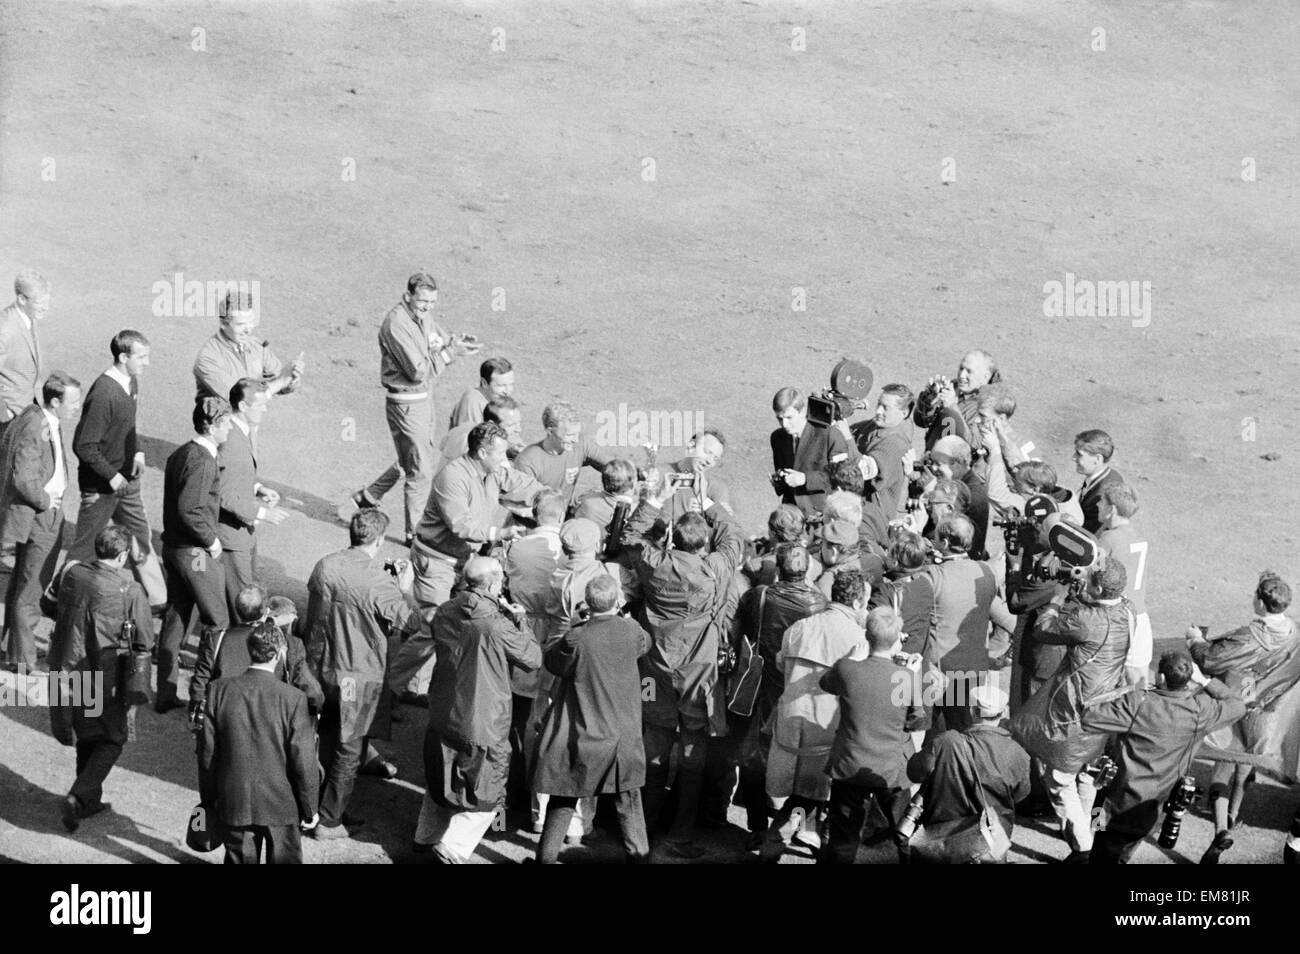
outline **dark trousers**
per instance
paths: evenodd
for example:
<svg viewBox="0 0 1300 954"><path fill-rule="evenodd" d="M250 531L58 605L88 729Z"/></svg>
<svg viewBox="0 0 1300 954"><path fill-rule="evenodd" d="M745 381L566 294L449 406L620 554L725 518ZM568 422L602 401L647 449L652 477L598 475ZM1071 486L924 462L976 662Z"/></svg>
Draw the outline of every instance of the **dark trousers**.
<svg viewBox="0 0 1300 954"><path fill-rule="evenodd" d="M34 628L41 616L39 604L40 596L52 577L58 557L58 546L63 524L62 510L53 508L34 515L30 533L25 541L16 542L15 565L11 573L5 600L4 630L7 634L7 654L9 662L25 665L29 671L36 667L37 649Z"/></svg>
<svg viewBox="0 0 1300 954"><path fill-rule="evenodd" d="M302 864L300 827L295 824L284 826L257 826L223 827L223 842L225 849L224 864Z"/></svg>
<svg viewBox="0 0 1300 954"><path fill-rule="evenodd" d="M700 798L708 740L705 728L694 729L683 726L673 729L646 724L643 729L643 739L647 763L646 782L643 791L645 823L648 830L654 830L666 796L671 753L679 733L682 744L682 756L678 764L674 789L677 799L676 808L667 838L671 841L685 841L691 838Z"/></svg>
<svg viewBox="0 0 1300 954"><path fill-rule="evenodd" d="M87 562L94 561L94 539L111 522L120 525L135 537L143 553L152 552L151 533L140 490L140 480L131 480L117 493L82 493L77 519L74 541L69 551L69 559Z"/></svg>
<svg viewBox="0 0 1300 954"><path fill-rule="evenodd" d="M644 863L649 857L649 846L640 790L636 789L615 794L604 794L597 796L597 800L613 800L628 863ZM576 797L550 795L548 801L544 828L539 845L537 859L540 864L552 864L556 863L578 801Z"/></svg>
<svg viewBox="0 0 1300 954"><path fill-rule="evenodd" d="M76 764L77 776L70 790L71 795L76 796L82 807L94 806L102 800L103 786L104 781L122 753L123 744L102 738L76 743Z"/></svg>
<svg viewBox="0 0 1300 954"><path fill-rule="evenodd" d="M239 618L236 608L236 599L241 589L256 582L255 576L256 546L250 550L236 551L222 550L221 563L223 568L225 588L225 596L229 619L236 622Z"/></svg>
<svg viewBox="0 0 1300 954"><path fill-rule="evenodd" d="M765 770L766 754L772 737L758 734L755 718L732 717L729 735L723 738L715 738L708 741L704 768L701 818L711 824L726 825L729 806L736 794L746 811L747 829L753 833L761 833L767 829L767 804Z"/></svg>
<svg viewBox="0 0 1300 954"><path fill-rule="evenodd" d="M1134 834L1118 831L1104 830L1096 833L1091 851L1088 859L1090 864L1128 864L1132 855L1145 836L1140 834Z"/></svg>
<svg viewBox="0 0 1300 954"><path fill-rule="evenodd" d="M910 800L910 791L906 788L885 788L861 786L848 781L832 780L828 819L829 843L819 861L824 863L853 864L862 841L861 834L866 818L868 800L873 798L895 826L905 813ZM900 849L900 862L906 859L905 849Z"/></svg>
<svg viewBox="0 0 1300 954"><path fill-rule="evenodd" d="M335 827L341 824L352 794L359 768L363 761L367 744L365 736L346 741L341 738L338 702L327 701L322 712L318 730L321 759L325 772L325 778L321 789L319 811L321 824L327 827Z"/></svg>
<svg viewBox="0 0 1300 954"><path fill-rule="evenodd" d="M157 655L157 702L161 704L177 699L179 669L178 654L192 616L197 609L201 627L209 630L214 628L225 629L229 624L226 603L224 568L219 560L214 560L205 550L195 547L163 546L163 559L168 572L168 599L171 604L163 624Z"/></svg>

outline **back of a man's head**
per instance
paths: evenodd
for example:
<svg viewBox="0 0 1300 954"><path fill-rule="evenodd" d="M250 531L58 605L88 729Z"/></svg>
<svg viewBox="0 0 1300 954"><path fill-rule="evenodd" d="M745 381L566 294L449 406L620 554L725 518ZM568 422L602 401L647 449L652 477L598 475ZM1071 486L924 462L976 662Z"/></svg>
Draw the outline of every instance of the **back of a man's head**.
<svg viewBox="0 0 1300 954"><path fill-rule="evenodd" d="M566 504L566 497L558 491L547 488L538 492L534 500L534 516L538 526L559 526L563 521Z"/></svg>
<svg viewBox="0 0 1300 954"><path fill-rule="evenodd" d="M794 542L801 540L805 527L803 513L797 507L783 503L770 514L768 522L769 538L773 543Z"/></svg>
<svg viewBox="0 0 1300 954"><path fill-rule="evenodd" d="M895 534L891 540L887 558L888 565L898 570L908 571L920 569L925 563L926 553L924 542L919 534L904 530Z"/></svg>
<svg viewBox="0 0 1300 954"><path fill-rule="evenodd" d="M710 529L707 521L701 514L692 512L682 515L676 522L673 532L673 543L676 548L687 553L699 553L706 548L710 538Z"/></svg>
<svg viewBox="0 0 1300 954"><path fill-rule="evenodd" d="M1276 614L1284 612L1292 602L1292 592L1290 587L1281 577L1269 570L1265 570L1260 577L1254 594L1267 614Z"/></svg>
<svg viewBox="0 0 1300 954"><path fill-rule="evenodd" d="M608 574L599 574L591 579L587 584L585 590L585 601L590 612L594 614L608 613L616 607L618 600L619 588L613 577Z"/></svg>
<svg viewBox="0 0 1300 954"><path fill-rule="evenodd" d="M899 641L903 626L902 620L890 606L882 606L871 610L868 614L865 627L868 644L872 652L884 652L889 650Z"/></svg>
<svg viewBox="0 0 1300 954"><path fill-rule="evenodd" d="M499 561L489 557L475 556L468 560L463 571L465 584L468 588L478 590L486 590L503 573Z"/></svg>
<svg viewBox="0 0 1300 954"><path fill-rule="evenodd" d="M382 538L387 529L389 522L387 514L377 508L367 507L358 510L352 517L349 524L349 531L351 546L356 547L367 546Z"/></svg>
<svg viewBox="0 0 1300 954"><path fill-rule="evenodd" d="M809 555L807 549L802 545L790 543L778 545L776 552L776 561L779 579L785 582L793 582L802 581L806 577L809 565Z"/></svg>
<svg viewBox="0 0 1300 954"><path fill-rule="evenodd" d="M867 592L867 585L861 573L856 570L845 570L836 574L832 583L831 596L832 602L851 607L865 599Z"/></svg>
<svg viewBox="0 0 1300 954"><path fill-rule="evenodd" d="M266 620L255 625L249 634L246 644L248 649L250 660L253 664L265 664L273 661L286 646L285 638L279 627L273 621Z"/></svg>
<svg viewBox="0 0 1300 954"><path fill-rule="evenodd" d="M949 514L940 521L936 530L936 539L941 547L950 553L968 553L974 540L974 524L969 518L961 514Z"/></svg>
<svg viewBox="0 0 1300 954"><path fill-rule="evenodd" d="M131 542L131 536L123 527L111 525L106 527L97 534L94 543L95 554L98 559L110 561L130 552Z"/></svg>
<svg viewBox="0 0 1300 954"><path fill-rule="evenodd" d="M824 521L828 522L836 519L844 519L856 524L861 522L863 517L863 499L860 495L844 490L835 490L827 495L823 512Z"/></svg>
<svg viewBox="0 0 1300 954"><path fill-rule="evenodd" d="M244 587L236 594L235 609L241 623L250 623L262 618L266 609L268 592L260 585L255 583Z"/></svg>
<svg viewBox="0 0 1300 954"><path fill-rule="evenodd" d="M1194 671L1193 662L1189 655L1181 650L1174 649L1166 652L1162 655L1159 664L1158 670L1164 681L1165 687L1171 690L1178 690L1184 688L1191 679Z"/></svg>
<svg viewBox="0 0 1300 954"><path fill-rule="evenodd" d="M1117 559L1107 560L1104 567L1094 570L1090 578L1090 582L1099 599L1108 600L1118 599L1123 595L1127 582L1127 572L1122 562Z"/></svg>

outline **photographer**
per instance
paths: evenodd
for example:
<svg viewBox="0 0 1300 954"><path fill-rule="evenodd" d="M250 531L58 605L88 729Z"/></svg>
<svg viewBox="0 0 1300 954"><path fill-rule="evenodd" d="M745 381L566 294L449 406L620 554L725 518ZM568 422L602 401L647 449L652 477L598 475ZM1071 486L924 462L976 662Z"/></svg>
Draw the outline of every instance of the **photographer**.
<svg viewBox="0 0 1300 954"><path fill-rule="evenodd" d="M771 405L779 426L770 436L774 471L770 479L775 491L784 503L796 505L806 514L821 512L829 488L828 473L830 466L842 460L856 461L858 455L839 428L816 426L808 421L807 400L803 392L791 387L784 387L776 392Z"/></svg>
<svg viewBox="0 0 1300 954"><path fill-rule="evenodd" d="M652 833L667 792L670 753L679 737L683 750L677 773L678 806L665 844L679 857L699 858L704 851L692 842L694 819L699 799L708 736L725 734L725 709L719 681L719 649L728 632L737 597L736 573L743 555L743 536L722 508L711 508L707 514L685 513L676 519L667 550L645 538L675 490L666 479L658 491L640 504L624 532L623 547L632 554L643 600L638 620L651 635L652 649L641 661L642 678L652 680L643 705L647 775L644 803L647 827Z"/></svg>
<svg viewBox="0 0 1300 954"><path fill-rule="evenodd" d="M1030 757L1002 725L1007 713L1008 695L994 685L984 683L970 692L971 725L961 731L945 731L934 738L908 762L908 779L921 784L922 810L919 820L922 825L931 826L980 816L985 806L993 808L1009 840L1014 833L1015 807L1029 793Z"/></svg>
<svg viewBox="0 0 1300 954"><path fill-rule="evenodd" d="M47 661L52 674L79 673L82 687L95 686L93 698L84 690L81 699L63 699L50 709L53 737L63 745L76 745L76 779L62 803L62 822L69 831L76 831L81 821L109 807L102 801L103 783L120 756L128 738L128 703L122 679L122 660L129 660L134 641L146 652L154 642L152 621L147 596L125 568L131 551L132 537L124 528L111 524L94 537L96 561L69 564L59 583L57 613Z"/></svg>
<svg viewBox="0 0 1300 954"><path fill-rule="evenodd" d="M1066 655L1050 681L1028 701L1012 723L1013 734L1027 750L1044 764L1040 766L1050 800L1072 849L1068 862L1085 862L1092 846L1091 807L1096 794L1092 776L1083 769L1104 751L1105 738L1079 728L1084 709L1125 685L1124 661L1128 652L1131 614L1123 594L1127 576L1122 563L1111 561L1091 571L1086 586L1061 587L1039 614L1037 639L1042 643L1065 645Z"/></svg>
<svg viewBox="0 0 1300 954"><path fill-rule="evenodd" d="M377 559L389 521L386 513L374 508L362 508L352 516L349 527L350 547L325 556L316 564L309 579L306 623L308 660L326 695L319 726L321 760L326 773L320 796L320 823L310 834L321 841L349 836L345 823L361 824L345 814L358 770L364 760L368 737L387 739L390 733L391 694L386 683L389 635L408 633L419 625L421 619L411 594L413 577L410 565L402 561L396 577Z"/></svg>
<svg viewBox="0 0 1300 954"><path fill-rule="evenodd" d="M917 425L926 429L925 446L928 452L943 436L956 436L968 441L978 440L976 426L980 389L989 384L1001 381L1000 373L991 355L983 350L975 350L963 356L955 382L939 376L932 377L918 399L912 419Z"/></svg>
<svg viewBox="0 0 1300 954"><path fill-rule="evenodd" d="M1151 690L1135 689L1117 699L1085 709L1081 725L1087 733L1115 733L1118 737L1118 779L1107 800L1108 820L1105 830L1097 833L1089 859L1092 864L1128 863L1139 842L1150 833L1158 820L1161 802L1189 771L1198 746L1207 733L1241 719L1248 707L1221 683L1201 677L1191 659L1184 651L1172 650L1162 656L1158 668L1164 687Z"/></svg>

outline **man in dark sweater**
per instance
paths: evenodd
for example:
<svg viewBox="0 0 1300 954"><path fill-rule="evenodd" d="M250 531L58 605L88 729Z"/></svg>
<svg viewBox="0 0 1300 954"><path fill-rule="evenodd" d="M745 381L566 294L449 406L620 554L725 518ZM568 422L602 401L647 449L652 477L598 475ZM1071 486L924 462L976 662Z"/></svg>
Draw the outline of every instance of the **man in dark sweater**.
<svg viewBox="0 0 1300 954"><path fill-rule="evenodd" d="M163 625L159 647L156 710L163 714L183 704L177 699L178 652L194 609L199 611L202 639L209 639L212 628L225 629L229 624L225 595L224 569L220 560L222 548L218 535L219 491L218 449L232 430L231 406L225 399L209 397L198 400L192 418L196 436L171 454L165 468L163 528L163 558L169 574L168 593L170 607Z"/></svg>
<svg viewBox="0 0 1300 954"><path fill-rule="evenodd" d="M136 430L138 376L149 363L150 345L144 335L134 330L122 330L109 342L114 364L94 381L84 399L82 415L74 434L73 449L79 461L78 478L81 495L75 537L68 558L84 562L94 560L94 541L99 531L112 522L122 525L136 540L142 553L152 560L151 533L140 492L140 478L145 466L145 454L138 449Z"/></svg>

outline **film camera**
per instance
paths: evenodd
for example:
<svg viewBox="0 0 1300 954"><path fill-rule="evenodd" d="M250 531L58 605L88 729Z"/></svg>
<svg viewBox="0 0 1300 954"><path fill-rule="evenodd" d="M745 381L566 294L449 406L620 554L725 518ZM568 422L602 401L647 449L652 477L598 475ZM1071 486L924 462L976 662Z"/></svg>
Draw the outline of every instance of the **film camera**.
<svg viewBox="0 0 1300 954"><path fill-rule="evenodd" d="M1103 552L1097 539L1078 525L1066 521L1060 513L1051 513L1042 522L1041 526L1046 531L1048 547L1052 555L1047 561L1035 561L1025 575L1027 579L1040 582L1052 580L1068 585L1081 584L1087 580L1089 574L1101 561Z"/></svg>
<svg viewBox="0 0 1300 954"><path fill-rule="evenodd" d="M940 376L934 378L918 393L916 403L915 416L916 422L927 429L937 420L944 408L942 397L943 392L948 389L955 390L955 386L951 380Z"/></svg>
<svg viewBox="0 0 1300 954"><path fill-rule="evenodd" d="M873 373L865 363L849 358L842 358L832 370L830 388L809 395L807 407L809 421L817 426L826 427L851 416L855 410L862 408L873 384Z"/></svg>
<svg viewBox="0 0 1300 954"><path fill-rule="evenodd" d="M1015 555L1035 549L1042 524L1047 517L1058 511L1057 503L1052 497L1042 494L1034 494L1026 499L1023 514L1012 513L1004 517L992 520L992 525L1002 528L1008 554Z"/></svg>
<svg viewBox="0 0 1300 954"><path fill-rule="evenodd" d="M394 577L399 577L402 573L409 565L409 561L402 559L392 559L384 562L383 567L384 571Z"/></svg>

